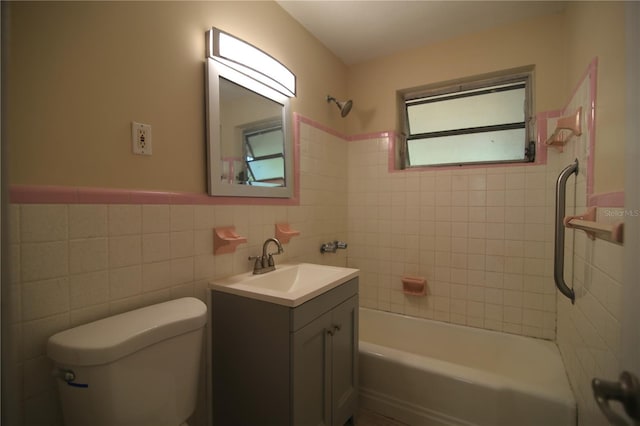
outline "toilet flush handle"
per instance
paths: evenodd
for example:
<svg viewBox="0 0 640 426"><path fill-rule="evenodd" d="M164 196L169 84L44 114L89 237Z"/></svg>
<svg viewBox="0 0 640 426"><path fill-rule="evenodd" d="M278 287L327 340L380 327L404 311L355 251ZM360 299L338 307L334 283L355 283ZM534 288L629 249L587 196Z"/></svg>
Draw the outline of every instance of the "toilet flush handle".
<svg viewBox="0 0 640 426"><path fill-rule="evenodd" d="M76 376L73 370L67 369L57 369L52 372L53 376L58 378L66 382L70 386L84 388L88 388L89 385L84 383L75 383Z"/></svg>

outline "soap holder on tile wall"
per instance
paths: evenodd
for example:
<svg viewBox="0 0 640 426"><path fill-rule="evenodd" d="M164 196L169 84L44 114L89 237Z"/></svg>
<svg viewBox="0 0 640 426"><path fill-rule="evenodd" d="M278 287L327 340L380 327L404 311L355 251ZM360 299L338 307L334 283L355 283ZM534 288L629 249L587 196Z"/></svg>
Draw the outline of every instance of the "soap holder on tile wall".
<svg viewBox="0 0 640 426"><path fill-rule="evenodd" d="M235 231L235 226L228 226L226 227L218 227L214 228L214 255L231 253L235 252L236 248L239 244L248 242L246 238L238 235Z"/></svg>
<svg viewBox="0 0 640 426"><path fill-rule="evenodd" d="M291 229L289 223L279 223L275 225L275 235L278 240L283 244L288 243L292 237L300 235L300 231L295 230Z"/></svg>
<svg viewBox="0 0 640 426"><path fill-rule="evenodd" d="M556 124L556 128L550 137L546 141L546 145L556 146L561 153L563 151L563 147L573 135L580 136L582 133L582 107L578 107L575 113L571 115L559 118Z"/></svg>
<svg viewBox="0 0 640 426"><path fill-rule="evenodd" d="M403 288L403 292L406 294L416 296L422 296L426 295L426 279L422 277L404 276L402 278Z"/></svg>
<svg viewBox="0 0 640 426"><path fill-rule="evenodd" d="M623 245L624 241L624 222L606 223L597 222L597 208L592 206L587 209L587 211L580 215L565 216L562 223L568 228L583 230L592 241L597 238L605 240L616 244Z"/></svg>

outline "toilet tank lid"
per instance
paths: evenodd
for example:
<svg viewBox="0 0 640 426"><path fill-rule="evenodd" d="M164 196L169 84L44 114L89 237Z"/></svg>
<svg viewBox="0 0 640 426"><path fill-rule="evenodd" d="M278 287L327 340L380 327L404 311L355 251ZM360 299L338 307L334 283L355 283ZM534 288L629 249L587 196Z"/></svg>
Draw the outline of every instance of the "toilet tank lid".
<svg viewBox="0 0 640 426"><path fill-rule="evenodd" d="M206 324L207 305L195 298L186 297L130 311L60 332L50 337L47 346L47 355L60 364L71 366L83 366L107 364L157 342L201 328Z"/></svg>

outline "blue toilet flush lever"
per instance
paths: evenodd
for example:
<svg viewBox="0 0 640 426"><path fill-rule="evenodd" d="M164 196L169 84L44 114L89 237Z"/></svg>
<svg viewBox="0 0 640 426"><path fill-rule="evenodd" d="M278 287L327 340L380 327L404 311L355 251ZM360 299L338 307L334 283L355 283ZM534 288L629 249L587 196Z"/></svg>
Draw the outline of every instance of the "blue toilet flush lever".
<svg viewBox="0 0 640 426"><path fill-rule="evenodd" d="M88 388L89 385L84 383L75 383L76 375L72 370L68 369L57 369L59 370L54 370L53 375L58 378L66 382L70 386L84 388Z"/></svg>

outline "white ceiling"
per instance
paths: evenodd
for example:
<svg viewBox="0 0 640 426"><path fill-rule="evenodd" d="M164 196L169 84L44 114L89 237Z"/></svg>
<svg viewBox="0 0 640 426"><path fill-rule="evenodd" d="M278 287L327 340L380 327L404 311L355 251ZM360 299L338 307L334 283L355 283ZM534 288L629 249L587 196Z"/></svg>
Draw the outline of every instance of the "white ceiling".
<svg viewBox="0 0 640 426"><path fill-rule="evenodd" d="M363 0L351 1L277 0L278 4L341 59L346 64L353 64L408 49L536 16L561 12L564 8L564 1L449 1L421 0L417 1L395 0L385 0L379 1Z"/></svg>

